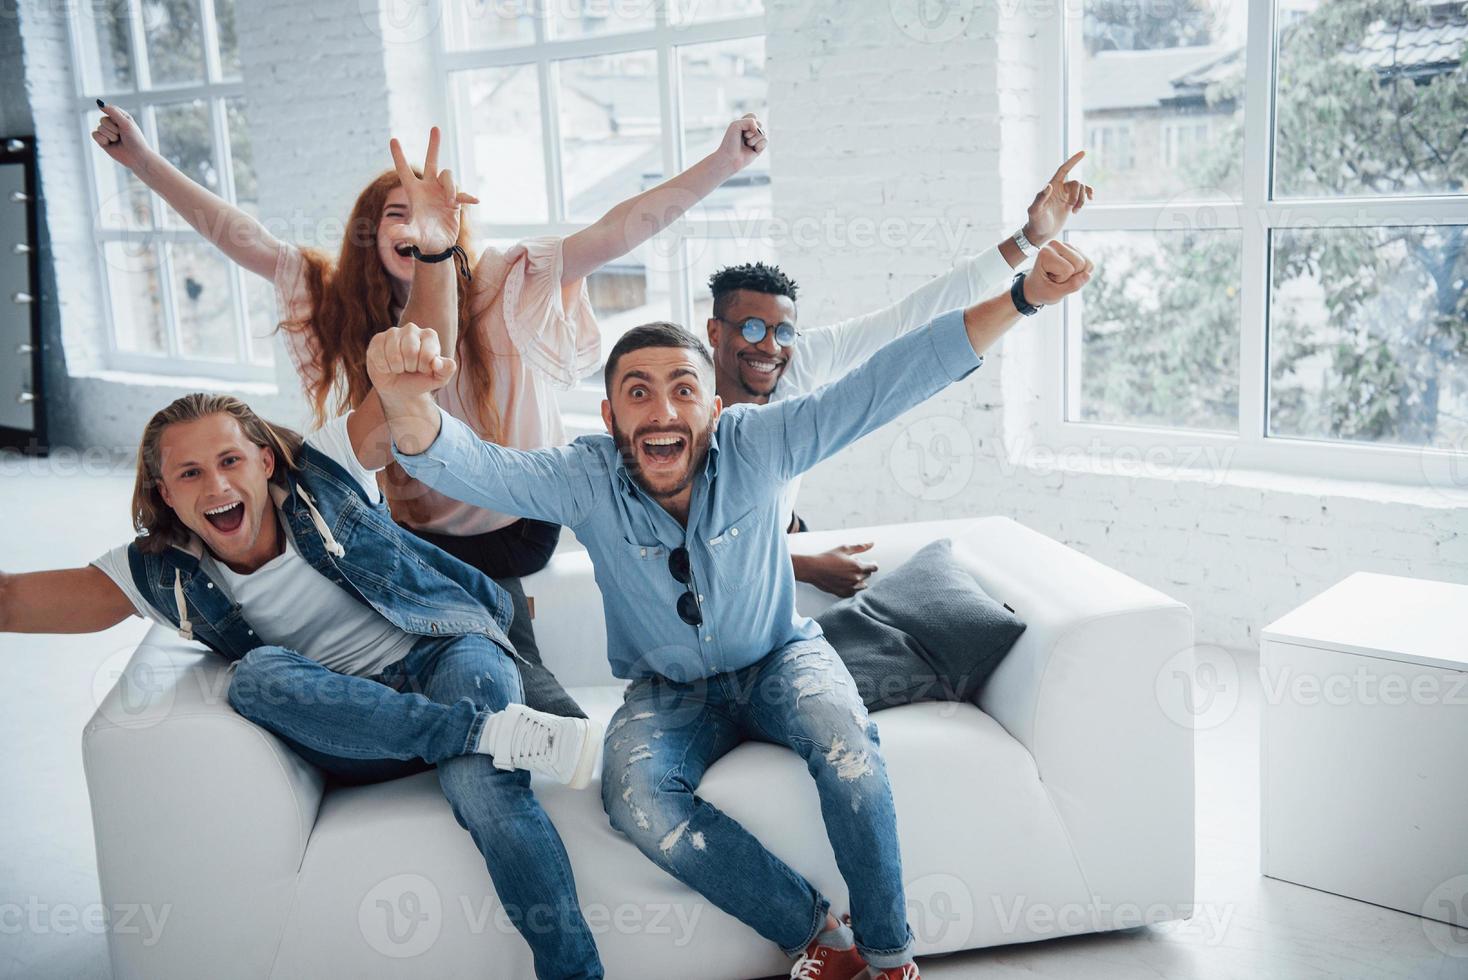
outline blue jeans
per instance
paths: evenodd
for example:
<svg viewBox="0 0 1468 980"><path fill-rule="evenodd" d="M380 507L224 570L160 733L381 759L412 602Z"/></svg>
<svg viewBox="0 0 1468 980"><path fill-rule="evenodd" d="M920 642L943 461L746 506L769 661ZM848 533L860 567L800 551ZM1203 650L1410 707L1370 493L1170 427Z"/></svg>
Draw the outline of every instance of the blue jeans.
<svg viewBox="0 0 1468 980"><path fill-rule="evenodd" d="M280 736L305 758L342 781L360 783L400 777L436 765L441 788L461 826L468 830L484 859L503 907L532 950L538 978L601 978L603 973L593 938L579 908L571 865L557 832L530 789L529 772L497 769L488 755L473 752L488 715L522 699L519 671L509 656L484 635L469 635L420 639L405 657L371 678L339 674L298 653L272 645L254 649L237 664L227 697L238 713Z"/></svg>
<svg viewBox="0 0 1468 980"><path fill-rule="evenodd" d="M858 948L870 965L884 970L910 960L913 939L907 923L893 800L877 734L847 669L824 639L796 642L743 669L684 684L657 676L632 682L607 731L602 785L603 803L612 824L657 865L794 957L821 931L830 904L808 881L771 853L739 823L695 793L708 766L749 738L789 747L802 757L815 781L827 834L851 897L852 924Z"/></svg>

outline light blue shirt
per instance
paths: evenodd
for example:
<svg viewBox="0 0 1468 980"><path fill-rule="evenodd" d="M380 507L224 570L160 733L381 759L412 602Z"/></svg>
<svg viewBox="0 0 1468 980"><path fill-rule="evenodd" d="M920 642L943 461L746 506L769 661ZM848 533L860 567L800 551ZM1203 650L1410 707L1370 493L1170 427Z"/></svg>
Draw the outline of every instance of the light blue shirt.
<svg viewBox="0 0 1468 980"><path fill-rule="evenodd" d="M889 343L851 373L807 395L766 405L732 405L720 415L702 472L695 478L686 528L633 482L610 435L584 436L565 446L531 451L518 450L483 441L468 426L443 411L437 440L420 455L394 454L409 474L440 493L478 506L569 526L588 550L602 595L612 672L622 679L656 675L683 682L741 669L786 646L822 637L819 625L796 611L794 575L780 511L782 492L787 481L972 372L983 363L969 341L961 311L953 311ZM687 625L675 607L685 588L669 572L669 553L686 544L704 620L702 628Z"/></svg>

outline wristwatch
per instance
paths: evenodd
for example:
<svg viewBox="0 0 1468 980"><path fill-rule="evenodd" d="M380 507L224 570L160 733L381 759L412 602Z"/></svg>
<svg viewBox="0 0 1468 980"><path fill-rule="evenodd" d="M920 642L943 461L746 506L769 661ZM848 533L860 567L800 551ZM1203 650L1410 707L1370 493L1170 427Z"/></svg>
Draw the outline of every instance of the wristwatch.
<svg viewBox="0 0 1468 980"><path fill-rule="evenodd" d="M1038 254L1039 248L1028 239L1024 232L1023 226L1012 235L1012 240L1019 249L1025 258L1032 258Z"/></svg>
<svg viewBox="0 0 1468 980"><path fill-rule="evenodd" d="M1018 312L1025 316L1032 316L1038 313L1044 304L1034 305L1027 301L1024 294L1023 285L1027 273L1021 272L1014 276L1010 289L1010 296Z"/></svg>

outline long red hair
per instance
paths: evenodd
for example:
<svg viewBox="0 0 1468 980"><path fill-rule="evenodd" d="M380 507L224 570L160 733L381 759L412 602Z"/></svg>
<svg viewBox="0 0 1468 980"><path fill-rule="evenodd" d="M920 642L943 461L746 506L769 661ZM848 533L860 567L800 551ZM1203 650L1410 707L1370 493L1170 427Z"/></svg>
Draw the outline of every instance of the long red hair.
<svg viewBox="0 0 1468 980"><path fill-rule="evenodd" d="M319 250L305 248L306 275L312 313L308 323L283 323L282 327L307 330L315 342L319 371L317 382L307 388L317 425L360 404L372 389L366 368L366 352L372 336L396 324L392 309L392 281L378 254L378 228L387 197L400 183L395 171L387 170L372 181L355 200L336 262ZM484 437L501 443L500 418L493 398L491 360L487 337L473 327L469 313L470 291L462 282L458 299L459 317L456 358L477 419L468 420ZM476 264L467 220L462 220L458 243Z"/></svg>

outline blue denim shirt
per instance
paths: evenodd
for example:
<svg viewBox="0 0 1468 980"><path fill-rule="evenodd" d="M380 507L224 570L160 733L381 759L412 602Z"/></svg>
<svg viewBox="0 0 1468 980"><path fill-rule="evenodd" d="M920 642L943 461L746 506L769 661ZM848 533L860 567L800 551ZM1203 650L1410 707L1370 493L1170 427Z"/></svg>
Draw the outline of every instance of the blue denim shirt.
<svg viewBox="0 0 1468 980"><path fill-rule="evenodd" d="M796 611L793 569L779 507L785 482L969 374L983 362L968 340L961 311L954 311L890 343L849 374L805 396L767 405L733 405L720 415L704 468L694 481L686 529L633 482L610 435L585 436L564 447L519 451L483 441L468 427L445 412L436 442L418 455L395 454L409 474L445 495L482 507L570 526L588 550L603 598L610 662L614 675L629 679L657 674L680 682L740 669L789 644L821 637L819 625ZM675 606L685 589L669 572L668 554L682 544L688 548L705 622L701 629L685 624Z"/></svg>

